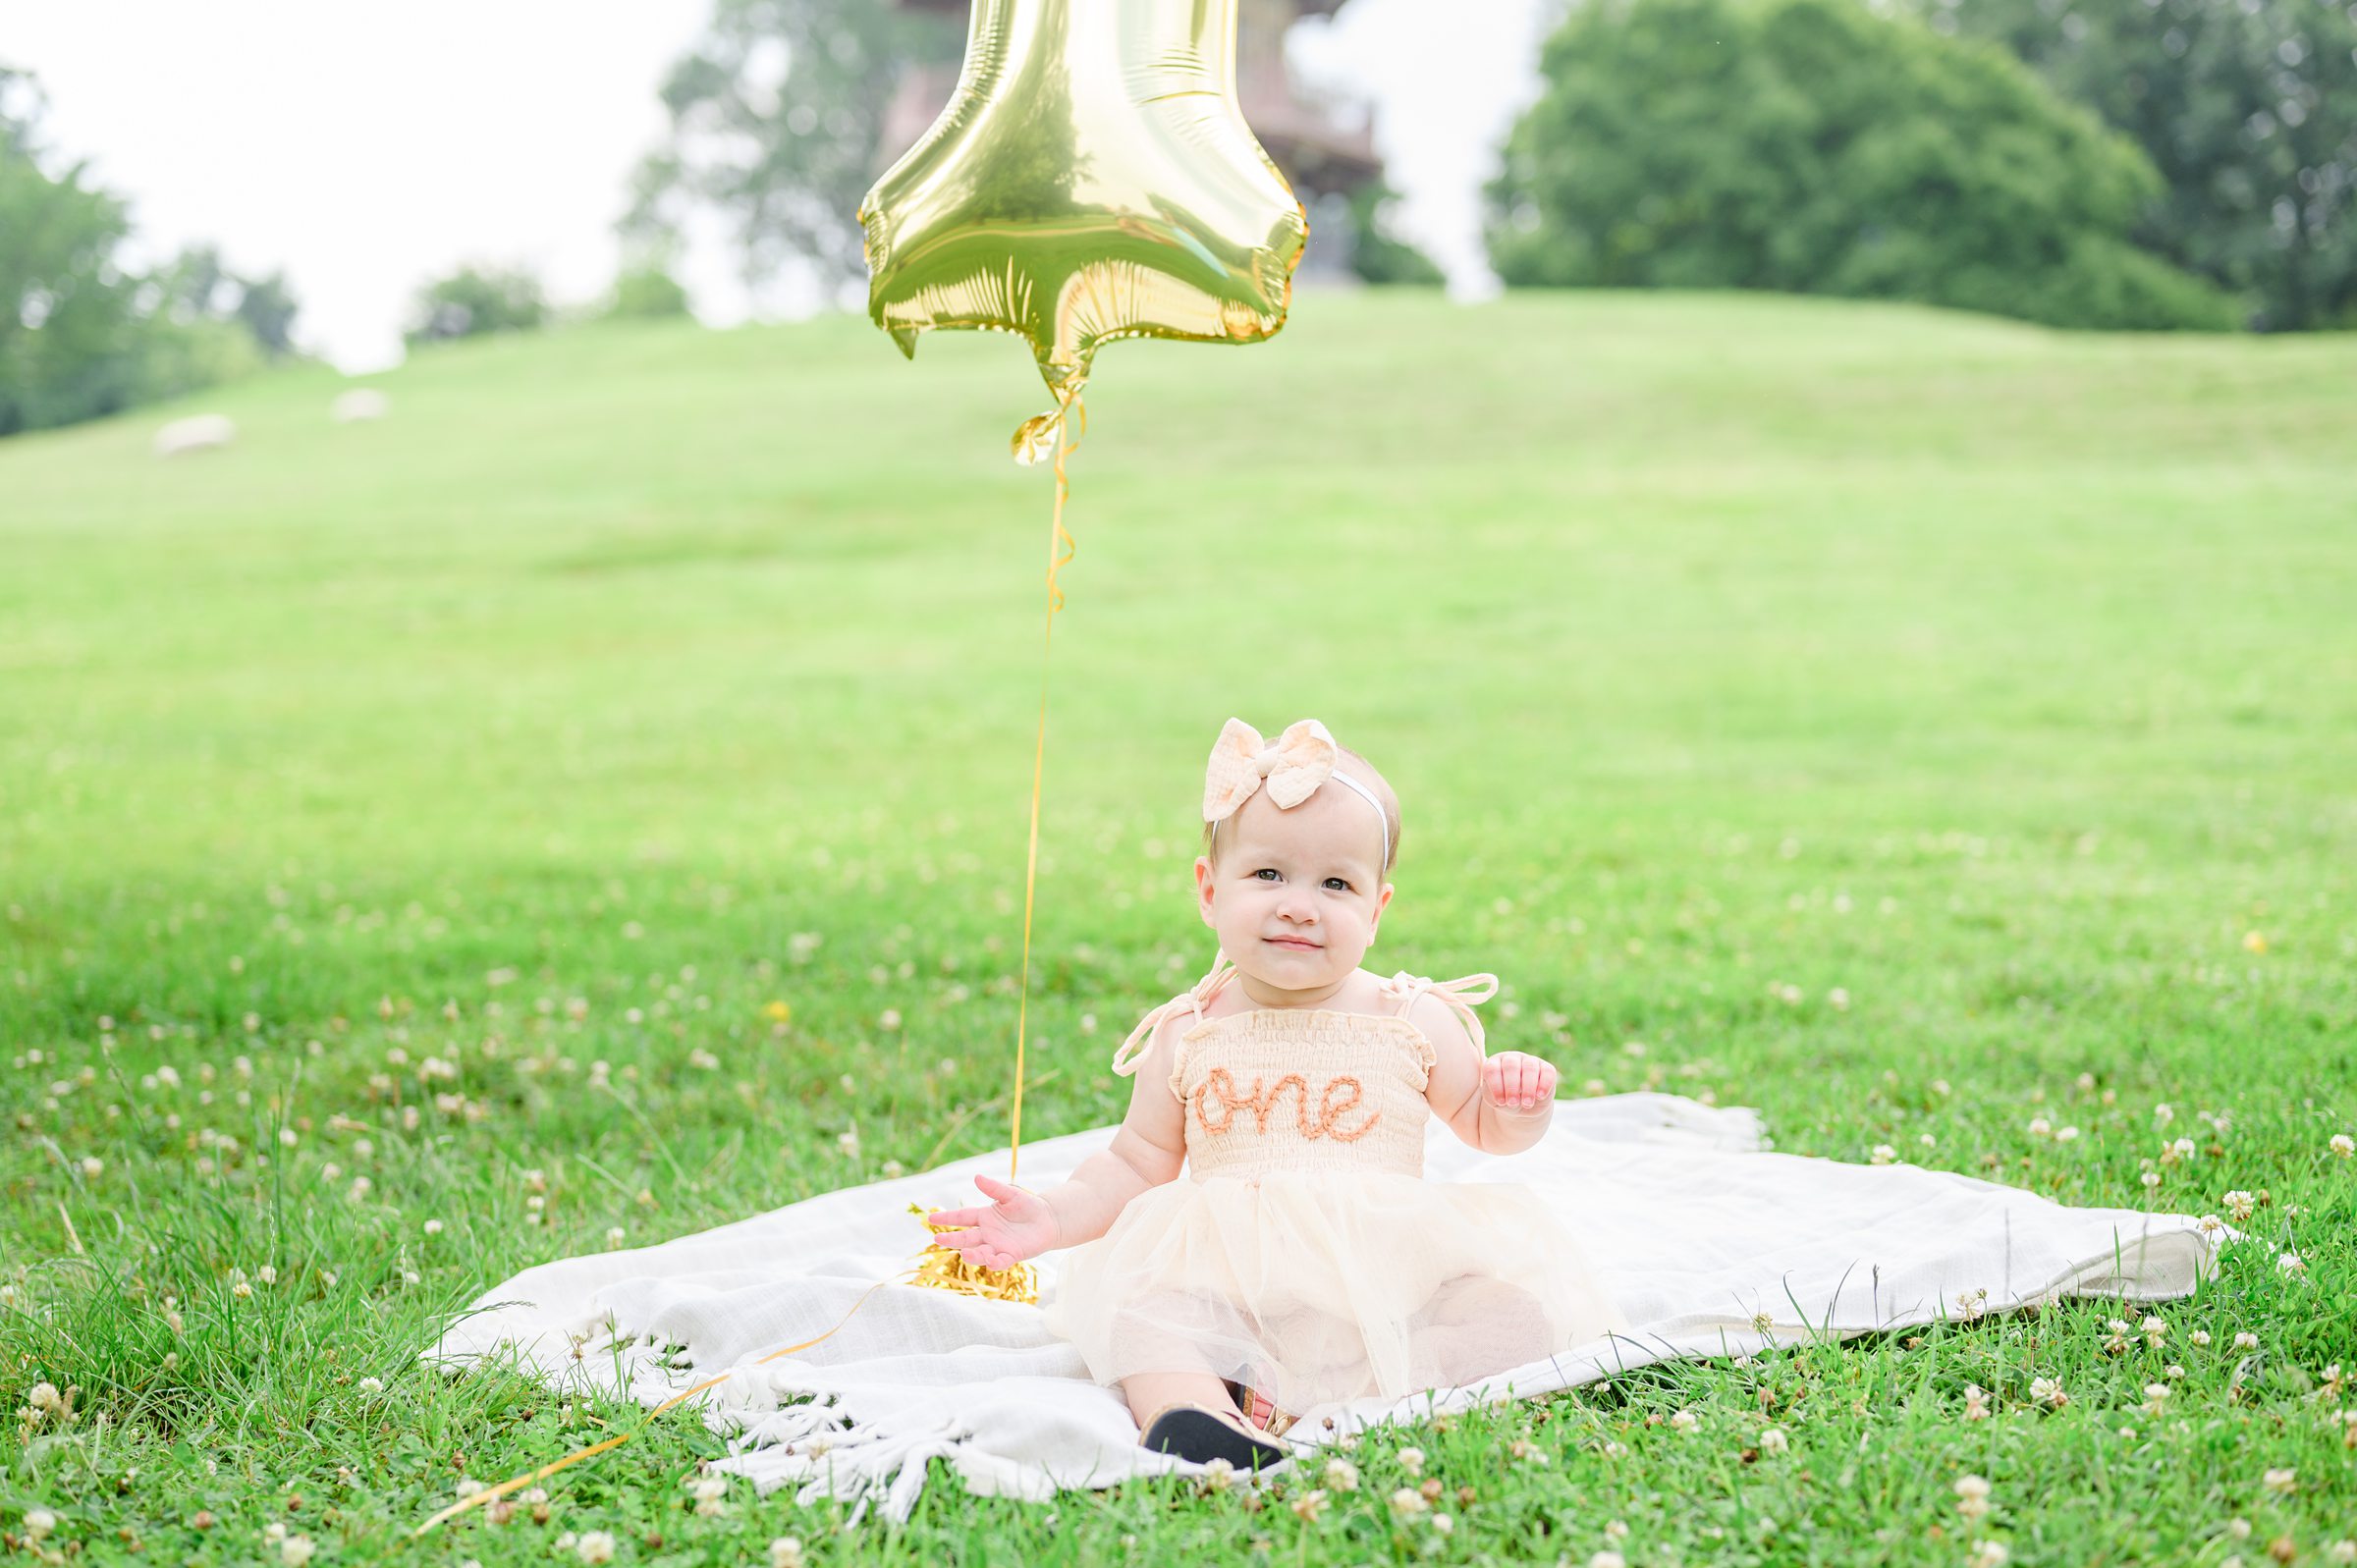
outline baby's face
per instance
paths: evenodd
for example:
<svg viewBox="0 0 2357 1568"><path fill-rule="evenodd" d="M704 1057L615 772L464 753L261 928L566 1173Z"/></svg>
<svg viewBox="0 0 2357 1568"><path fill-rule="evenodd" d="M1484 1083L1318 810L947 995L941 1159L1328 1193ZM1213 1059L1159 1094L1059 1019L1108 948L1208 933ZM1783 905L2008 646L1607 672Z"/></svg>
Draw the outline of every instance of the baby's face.
<svg viewBox="0 0 2357 1568"><path fill-rule="evenodd" d="M1392 890L1381 881L1385 829L1376 809L1349 787L1327 784L1289 810L1279 809L1258 791L1218 828L1218 864L1199 857L1195 867L1200 909L1231 960L1270 991L1310 992L1331 989L1355 971L1372 942Z"/></svg>

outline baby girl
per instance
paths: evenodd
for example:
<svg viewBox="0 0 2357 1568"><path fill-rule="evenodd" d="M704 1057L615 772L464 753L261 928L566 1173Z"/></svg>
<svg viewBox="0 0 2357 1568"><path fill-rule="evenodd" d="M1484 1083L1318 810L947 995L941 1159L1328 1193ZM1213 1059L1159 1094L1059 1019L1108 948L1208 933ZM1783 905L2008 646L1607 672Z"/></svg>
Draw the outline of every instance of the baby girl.
<svg viewBox="0 0 2357 1568"><path fill-rule="evenodd" d="M1147 1014L1113 1058L1115 1072L1135 1077L1129 1108L1110 1146L1044 1193L977 1176L991 1206L933 1213L942 1243L984 1267L1005 1267L1054 1248L1071 1248L1044 1306L1050 1327L1075 1344L1098 1381L1120 1384L1148 1448L1244 1466L1283 1459L1288 1413L1331 1401L1467 1385L1627 1325L1553 1212L1526 1186L1427 1182L1421 1171L1428 1114L1477 1150L1512 1154L1540 1140L1552 1117L1556 1068L1518 1051L1487 1054L1473 1004L1496 994L1494 975L1437 983L1401 972L1386 980L1360 966L1390 903L1400 826L1398 798L1379 773L1313 720L1290 725L1275 744L1231 719L1213 751L1204 800L1205 848L1193 866L1200 916L1219 936L1220 957L1193 989Z"/></svg>

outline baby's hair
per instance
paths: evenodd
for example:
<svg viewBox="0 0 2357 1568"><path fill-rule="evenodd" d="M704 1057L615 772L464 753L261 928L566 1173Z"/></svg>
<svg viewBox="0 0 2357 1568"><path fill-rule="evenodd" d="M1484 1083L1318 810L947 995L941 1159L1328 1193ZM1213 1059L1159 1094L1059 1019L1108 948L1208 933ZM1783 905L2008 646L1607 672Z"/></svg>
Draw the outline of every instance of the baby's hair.
<svg viewBox="0 0 2357 1568"><path fill-rule="evenodd" d="M1337 743L1338 768L1367 785L1384 804L1387 819L1386 857L1379 874L1387 878L1397 862L1401 832L1400 811L1397 793L1379 771L1362 755ZM1203 854L1216 865L1216 823L1205 822L1203 832Z"/></svg>

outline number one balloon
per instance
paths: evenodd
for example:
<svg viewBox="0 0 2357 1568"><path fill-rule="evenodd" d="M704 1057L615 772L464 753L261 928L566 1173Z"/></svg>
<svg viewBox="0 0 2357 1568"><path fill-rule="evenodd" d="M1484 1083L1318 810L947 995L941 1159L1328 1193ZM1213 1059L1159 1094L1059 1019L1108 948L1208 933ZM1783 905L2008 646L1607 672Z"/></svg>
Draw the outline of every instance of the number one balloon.
<svg viewBox="0 0 2357 1568"><path fill-rule="evenodd" d="M1085 380L1098 346L1125 336L1249 344L1282 327L1308 228L1303 209L1245 123L1234 91L1235 0L973 0L965 61L953 98L926 135L882 177L861 204L873 319L912 357L920 331L941 327L1006 330L1025 337L1060 407Z"/></svg>
<svg viewBox="0 0 2357 1568"><path fill-rule="evenodd" d="M1056 485L1047 565L1047 611L1027 864L1009 1179L1019 1157L1028 971L1047 709L1047 647L1062 597L1057 574L1073 550L1063 520L1067 459L1085 420L1080 395L1101 345L1124 337L1242 344L1263 341L1283 327L1307 232L1306 213L1244 121L1235 90L1235 0L973 0L965 59L953 98L926 135L874 185L861 205L872 318L912 358L920 333L941 327L1008 331L1026 339L1056 406L1015 431L1014 456L1028 463L1053 455ZM991 1272L962 1286L1033 1300L1027 1269Z"/></svg>

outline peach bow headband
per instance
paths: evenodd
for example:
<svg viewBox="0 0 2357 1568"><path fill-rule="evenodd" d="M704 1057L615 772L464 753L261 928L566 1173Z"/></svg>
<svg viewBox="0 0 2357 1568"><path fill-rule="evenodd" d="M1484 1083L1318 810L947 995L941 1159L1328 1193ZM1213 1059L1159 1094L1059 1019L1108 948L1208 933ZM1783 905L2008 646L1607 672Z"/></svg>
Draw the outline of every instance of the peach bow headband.
<svg viewBox="0 0 2357 1568"><path fill-rule="evenodd" d="M1316 720L1301 720L1288 727L1275 743L1266 743L1258 731L1238 719L1229 719L1215 743L1208 765L1203 807L1206 821L1213 825L1215 850L1217 824L1231 817L1265 784L1270 801L1282 810L1297 806L1329 779L1353 790L1375 808L1383 830L1383 853L1378 856L1379 868L1388 862L1391 821L1388 811L1369 785L1334 768L1340 749L1325 727Z"/></svg>

